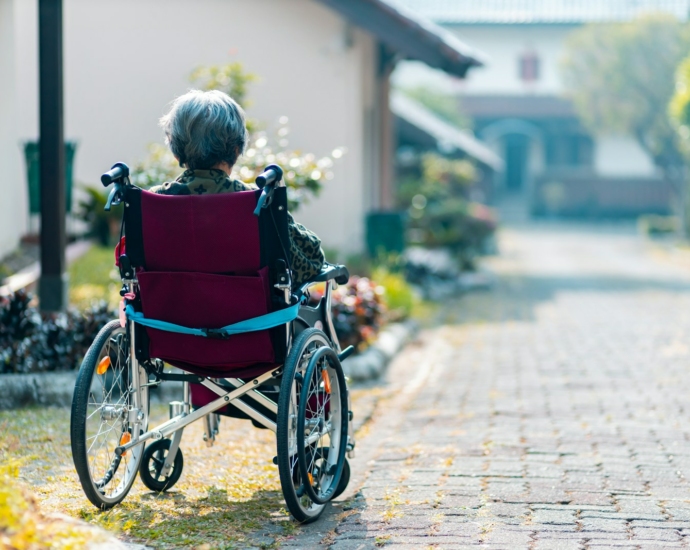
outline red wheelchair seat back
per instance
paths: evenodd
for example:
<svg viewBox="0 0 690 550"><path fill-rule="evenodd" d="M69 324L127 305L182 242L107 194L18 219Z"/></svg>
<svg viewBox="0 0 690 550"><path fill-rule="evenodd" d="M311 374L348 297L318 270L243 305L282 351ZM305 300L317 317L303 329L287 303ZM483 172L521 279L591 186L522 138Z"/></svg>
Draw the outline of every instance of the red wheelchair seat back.
<svg viewBox="0 0 690 550"><path fill-rule="evenodd" d="M137 271L140 291L134 306L146 317L182 326L215 329L266 314L286 305L273 287L277 265L288 265L287 200L284 188L276 188L271 204L257 217L253 213L260 192L255 191L199 196L171 196L159 195L133 188L126 192L125 220L126 256ZM209 338L137 326L137 350L140 360L155 357L191 372L207 376L254 376L283 362L285 353L285 327L237 334L224 338Z"/></svg>

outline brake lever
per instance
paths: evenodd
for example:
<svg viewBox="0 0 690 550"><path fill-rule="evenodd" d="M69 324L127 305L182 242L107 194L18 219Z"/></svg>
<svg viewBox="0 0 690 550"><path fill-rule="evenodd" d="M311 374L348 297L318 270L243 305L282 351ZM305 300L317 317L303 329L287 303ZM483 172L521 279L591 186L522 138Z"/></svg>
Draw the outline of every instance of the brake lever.
<svg viewBox="0 0 690 550"><path fill-rule="evenodd" d="M270 184L265 186L262 190L261 194L257 202L257 205L253 213L254 215L258 217L262 209L267 207L270 203L270 200L275 189L274 185Z"/></svg>
<svg viewBox="0 0 690 550"><path fill-rule="evenodd" d="M104 208L105 211L110 211L112 205L117 205L121 203L121 198L119 195L119 189L116 185L110 192L106 204Z"/></svg>

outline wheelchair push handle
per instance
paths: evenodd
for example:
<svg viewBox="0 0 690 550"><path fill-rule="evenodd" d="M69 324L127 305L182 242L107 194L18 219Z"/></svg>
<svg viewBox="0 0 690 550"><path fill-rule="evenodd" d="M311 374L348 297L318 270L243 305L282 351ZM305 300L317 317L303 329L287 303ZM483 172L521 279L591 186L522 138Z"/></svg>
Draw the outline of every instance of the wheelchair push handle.
<svg viewBox="0 0 690 550"><path fill-rule="evenodd" d="M267 185L271 185L276 183L281 180L283 175L283 171L281 167L275 164L271 164L258 176L255 181L257 186L262 189Z"/></svg>
<svg viewBox="0 0 690 550"><path fill-rule="evenodd" d="M129 176L129 168L125 163L117 162L109 171L105 173L101 176L101 180L102 184L106 187L112 183L116 181Z"/></svg>
<svg viewBox="0 0 690 550"><path fill-rule="evenodd" d="M267 167L256 179L255 181L257 185L262 191L253 214L258 217L262 209L266 207L275 187L282 179L283 171L280 166L273 164Z"/></svg>

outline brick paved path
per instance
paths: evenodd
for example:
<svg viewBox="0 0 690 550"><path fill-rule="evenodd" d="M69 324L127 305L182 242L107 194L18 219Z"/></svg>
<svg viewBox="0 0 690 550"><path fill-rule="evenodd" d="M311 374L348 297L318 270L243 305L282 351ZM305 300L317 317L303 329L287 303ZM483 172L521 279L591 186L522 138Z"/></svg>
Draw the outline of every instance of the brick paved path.
<svg viewBox="0 0 690 550"><path fill-rule="evenodd" d="M556 227L512 229L504 235L501 257L493 262L499 280L493 291L468 295L449 306L445 326L426 333L397 360L388 374L392 388L362 441L358 458L353 462L360 491L319 527L306 528L293 544L307 544L310 534L336 550L368 548L503 548L507 549L690 548L690 390L690 273L654 258L632 234L598 228L587 231ZM331 527L331 533L314 533Z"/></svg>

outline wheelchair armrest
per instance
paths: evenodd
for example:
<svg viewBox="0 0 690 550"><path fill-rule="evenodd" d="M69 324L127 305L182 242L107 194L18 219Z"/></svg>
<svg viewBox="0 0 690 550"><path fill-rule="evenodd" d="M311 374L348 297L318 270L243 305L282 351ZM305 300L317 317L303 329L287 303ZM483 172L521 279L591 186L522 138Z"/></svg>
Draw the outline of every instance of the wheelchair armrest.
<svg viewBox="0 0 690 550"><path fill-rule="evenodd" d="M322 268L321 272L315 277L310 280L309 283L316 282L325 282L334 279L339 284L346 284L348 281L350 276L347 267L343 265L326 264Z"/></svg>
<svg viewBox="0 0 690 550"><path fill-rule="evenodd" d="M346 284L349 279L349 272L346 266L325 263L320 273L308 281L300 285L297 294L299 298L304 295L308 288L310 286L319 282L325 282L334 279L339 284Z"/></svg>
<svg viewBox="0 0 690 550"><path fill-rule="evenodd" d="M346 266L330 264L326 263L322 268L321 272L307 282L301 284L294 294L297 300L301 300L310 286L319 282L325 282L334 279L339 284L346 284L349 279L349 272Z"/></svg>

